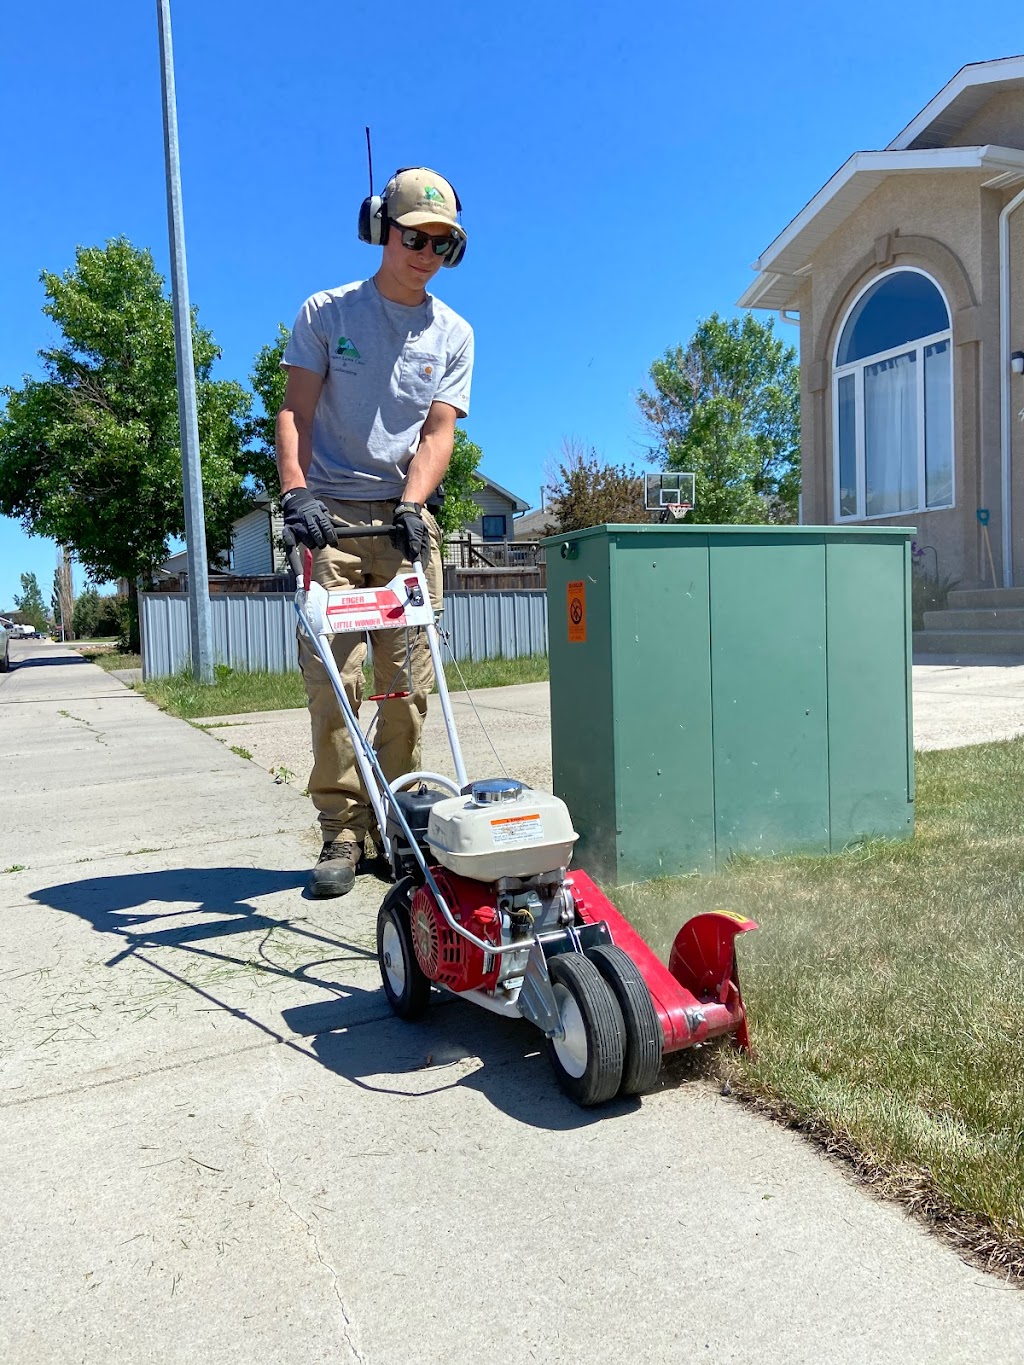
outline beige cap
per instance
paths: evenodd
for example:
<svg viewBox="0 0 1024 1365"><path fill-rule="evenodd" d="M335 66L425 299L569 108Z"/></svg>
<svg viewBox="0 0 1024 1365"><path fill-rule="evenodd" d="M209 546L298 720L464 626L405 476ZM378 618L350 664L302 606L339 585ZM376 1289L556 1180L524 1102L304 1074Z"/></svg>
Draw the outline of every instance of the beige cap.
<svg viewBox="0 0 1024 1365"><path fill-rule="evenodd" d="M414 168L401 171L392 179L386 191L387 217L392 221L406 227L414 227L433 222L446 222L457 228L460 234L465 237L465 231L457 221L457 200L455 192L449 182L435 172L426 168Z"/></svg>

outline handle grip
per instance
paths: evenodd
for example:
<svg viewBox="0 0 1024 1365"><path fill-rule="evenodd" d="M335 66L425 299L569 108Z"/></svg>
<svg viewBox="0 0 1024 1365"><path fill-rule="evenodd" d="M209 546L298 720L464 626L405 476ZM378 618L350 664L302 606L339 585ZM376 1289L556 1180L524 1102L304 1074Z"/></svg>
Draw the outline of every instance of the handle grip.
<svg viewBox="0 0 1024 1365"><path fill-rule="evenodd" d="M394 536L394 527L390 525L375 525L351 526L332 516L332 520L338 540L355 539L376 536ZM286 526L282 533L282 542L291 569L297 582L302 578L302 558L293 532Z"/></svg>

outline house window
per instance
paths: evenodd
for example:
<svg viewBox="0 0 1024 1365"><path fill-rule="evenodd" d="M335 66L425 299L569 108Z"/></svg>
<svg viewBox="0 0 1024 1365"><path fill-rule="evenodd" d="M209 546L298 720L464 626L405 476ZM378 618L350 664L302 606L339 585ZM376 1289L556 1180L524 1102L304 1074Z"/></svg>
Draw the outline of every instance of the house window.
<svg viewBox="0 0 1024 1365"><path fill-rule="evenodd" d="M484 541L497 541L506 539L507 518L503 515L483 515L482 520L482 533Z"/></svg>
<svg viewBox="0 0 1024 1365"><path fill-rule="evenodd" d="M854 303L841 330L835 357L833 398L836 521L891 516L953 506L953 416L950 318L947 304L933 279L917 269L898 269L875 280Z"/></svg>

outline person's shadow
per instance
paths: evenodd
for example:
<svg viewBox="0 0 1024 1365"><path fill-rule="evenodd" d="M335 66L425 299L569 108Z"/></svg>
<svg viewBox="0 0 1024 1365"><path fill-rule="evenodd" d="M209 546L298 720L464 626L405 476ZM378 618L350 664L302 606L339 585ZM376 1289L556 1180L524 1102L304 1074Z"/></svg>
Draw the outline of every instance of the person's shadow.
<svg viewBox="0 0 1024 1365"><path fill-rule="evenodd" d="M90 878L35 891L31 899L85 920L99 933L110 935L119 946L105 964L112 969L131 956L198 995L206 1001L365 1090L415 1099L462 1087L479 1091L496 1107L529 1126L555 1130L574 1129L635 1107L637 1101L616 1101L597 1110L582 1110L560 1092L546 1059L544 1037L524 1021L505 1020L441 992L433 992L431 1006L421 1020L411 1024L394 1018L380 984L368 989L337 980L352 961L376 961L376 952L325 933L308 923L261 913L250 903L270 894L299 890L308 874L241 867L188 868ZM169 948L223 967L242 967L310 986L321 998L282 1010L280 1029L272 1027L234 1003L218 997L211 984L198 984L151 950ZM284 966L264 951L267 935L280 929L325 953L297 967ZM227 947L232 936L264 930L264 939L255 958L248 947L238 956ZM461 1062L475 1058L483 1064L465 1075Z"/></svg>

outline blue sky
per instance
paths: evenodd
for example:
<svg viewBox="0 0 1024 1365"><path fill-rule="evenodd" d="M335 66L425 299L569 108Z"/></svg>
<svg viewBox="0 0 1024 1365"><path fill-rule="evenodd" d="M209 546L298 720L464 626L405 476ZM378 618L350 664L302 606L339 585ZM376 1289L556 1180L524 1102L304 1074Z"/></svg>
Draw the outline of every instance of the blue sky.
<svg viewBox="0 0 1024 1365"><path fill-rule="evenodd" d="M713 310L728 312L751 277L749 264L853 150L884 146L964 63L1014 54L1024 48L1019 21L1005 5L974 4L966 24L962 3L912 0L873 18L870 10L805 3L703 5L657 0L635 8L592 0L522 0L514 6L452 0L440 7L313 0L171 0L191 299L224 351L217 375L246 380L255 353L311 292L372 274L378 253L356 240L356 213L367 186L363 125L373 127L376 189L398 164L429 164L450 178L462 197L469 247L464 265L439 275L434 289L475 326L478 353L468 433L484 450L483 470L533 504L564 438L576 436L611 460L644 463L644 434L634 400L652 361ZM0 114L5 130L4 211L0 218L0 383L17 385L55 335L41 311L40 269L68 269L77 244L100 244L119 233L150 249L167 275L167 239L155 4L109 0L103 5L17 5L6 15L0 61ZM55 547L0 518L0 609L10 606L21 572L34 571L49 599Z"/></svg>

